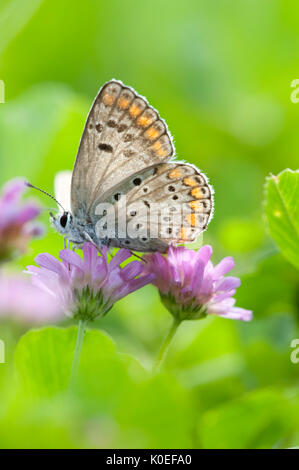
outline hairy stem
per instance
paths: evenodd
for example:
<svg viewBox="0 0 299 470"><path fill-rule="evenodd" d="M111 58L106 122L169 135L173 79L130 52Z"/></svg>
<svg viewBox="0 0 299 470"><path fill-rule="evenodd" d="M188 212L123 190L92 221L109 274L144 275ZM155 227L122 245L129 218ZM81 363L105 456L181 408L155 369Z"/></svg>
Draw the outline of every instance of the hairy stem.
<svg viewBox="0 0 299 470"><path fill-rule="evenodd" d="M162 345L160 350L156 361L154 365L153 370L158 371L163 363L165 359L171 342L181 322L182 321L175 318L174 318L173 322L167 336L166 337Z"/></svg>
<svg viewBox="0 0 299 470"><path fill-rule="evenodd" d="M73 383L75 383L77 379L79 366L82 347L84 337L86 329L87 321L81 320L79 320L78 327L77 337L76 342L73 359L71 372L69 386L71 387Z"/></svg>

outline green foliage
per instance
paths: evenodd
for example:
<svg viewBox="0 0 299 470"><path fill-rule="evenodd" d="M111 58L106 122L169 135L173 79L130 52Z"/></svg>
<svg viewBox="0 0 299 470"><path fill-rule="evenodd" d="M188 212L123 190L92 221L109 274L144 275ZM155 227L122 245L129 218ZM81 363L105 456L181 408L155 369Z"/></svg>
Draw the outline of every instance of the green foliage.
<svg viewBox="0 0 299 470"><path fill-rule="evenodd" d="M279 390L266 389L246 395L246 396L207 412L199 422L198 430L203 447L210 448L273 448L280 439L283 434L287 434L288 430L296 427L296 418L293 413L298 413L296 406L289 402ZM279 445L285 445L287 441L282 441Z"/></svg>
<svg viewBox="0 0 299 470"><path fill-rule="evenodd" d="M44 414L49 406L47 399L53 400L58 409L51 418L47 417L51 427L61 426L64 420L56 415L66 403L70 402L62 412L64 417L71 413L78 426L88 426L88 422L95 420L95 436L86 436L88 446L88 439L95 439L94 445L99 446L106 445L110 447L157 447L161 445L167 447L192 446L192 436L190 425L192 420L188 395L171 376L161 375L153 377L131 356L117 352L114 343L107 335L98 330L88 330L84 339L79 371L78 383L68 390L71 367L76 338L77 328L49 328L27 332L21 339L16 349L15 362L19 386L18 395L27 397L26 407L30 405L32 399L39 399L42 404L40 412ZM30 446L35 446L39 439L32 437ZM79 408L79 416L73 415L75 406ZM64 432L70 427L67 421L63 426ZM176 427L176 422L180 422L180 431Z"/></svg>
<svg viewBox="0 0 299 470"><path fill-rule="evenodd" d="M261 246L264 236L264 229L260 220L248 219L250 220L234 219L229 219L223 223L219 232L219 237L223 245L227 251L233 254L236 253L242 253L253 252Z"/></svg>
<svg viewBox="0 0 299 470"><path fill-rule="evenodd" d="M271 176L267 178L266 187L266 201L265 210L270 233L273 238L279 247L283 255L295 266L299 269L299 171L294 171L286 169L277 176Z"/></svg>

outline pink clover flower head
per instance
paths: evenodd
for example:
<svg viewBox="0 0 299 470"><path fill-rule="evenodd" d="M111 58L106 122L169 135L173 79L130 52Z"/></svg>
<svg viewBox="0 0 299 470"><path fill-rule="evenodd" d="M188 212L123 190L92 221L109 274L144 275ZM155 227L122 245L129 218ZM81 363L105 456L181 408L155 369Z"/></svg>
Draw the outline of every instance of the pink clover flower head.
<svg viewBox="0 0 299 470"><path fill-rule="evenodd" d="M10 259L17 254L25 252L28 243L31 239L41 235L43 231L41 226L31 222L40 214L40 207L34 202L26 201L22 201L22 197L26 189L26 184L25 180L19 179L10 180L4 187L0 199L0 261L4 261Z"/></svg>
<svg viewBox="0 0 299 470"><path fill-rule="evenodd" d="M239 277L225 276L234 266L234 261L232 257L225 257L215 267L210 260L212 249L210 245L205 245L196 252L184 247L171 247L165 257L158 253L151 254L146 257L145 272L151 272L155 274L155 279L153 283L159 290L162 301L171 314L179 320L196 319L212 314L227 318L248 321L252 319L252 311L241 308L235 307L235 301L233 297L241 283Z"/></svg>
<svg viewBox="0 0 299 470"><path fill-rule="evenodd" d="M40 254L34 259L39 266L27 266L27 272L31 274L34 285L45 291L51 292L60 302L65 313L79 319L92 320L107 313L114 304L119 300L153 281L154 273L144 273L142 261L133 260L123 267L119 266L131 256L130 250L120 249L108 263L107 248L103 248L101 253L90 243L85 243L83 247L83 258L73 251L68 249L61 250L59 254L61 261L47 253Z"/></svg>
<svg viewBox="0 0 299 470"><path fill-rule="evenodd" d="M63 319L63 314L60 304L55 297L51 293L42 290L32 284L31 280L24 276L18 275L10 275L8 276L1 274L0 279L0 318L12 319L25 324L40 323L47 323Z"/></svg>

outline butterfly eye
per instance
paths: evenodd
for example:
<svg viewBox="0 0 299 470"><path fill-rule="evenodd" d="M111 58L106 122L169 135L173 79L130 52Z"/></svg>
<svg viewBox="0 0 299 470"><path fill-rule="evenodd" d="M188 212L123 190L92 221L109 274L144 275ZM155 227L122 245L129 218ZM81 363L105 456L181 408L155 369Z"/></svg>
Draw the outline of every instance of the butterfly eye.
<svg viewBox="0 0 299 470"><path fill-rule="evenodd" d="M65 228L68 220L68 215L69 214L65 213L61 216L60 221L60 225L64 228Z"/></svg>

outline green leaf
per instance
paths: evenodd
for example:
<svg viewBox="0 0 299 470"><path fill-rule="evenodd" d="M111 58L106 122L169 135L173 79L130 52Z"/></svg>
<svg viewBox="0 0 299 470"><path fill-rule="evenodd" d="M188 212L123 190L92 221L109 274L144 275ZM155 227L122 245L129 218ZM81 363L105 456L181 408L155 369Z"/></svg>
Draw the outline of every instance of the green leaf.
<svg viewBox="0 0 299 470"><path fill-rule="evenodd" d="M99 330L88 330L84 338L80 363L78 381L74 387L67 392L73 354L77 331L77 327L63 328L48 327L26 333L18 343L15 360L17 375L21 384L14 402L18 402L18 411L16 415L5 408L6 419L2 430L0 426L0 439L11 446L19 447L25 438L27 447L43 447L49 434L50 443L46 446L57 447L64 445L68 447L140 448L191 448L196 416L191 410L191 397L171 375L163 373L156 375L148 374L135 359L128 355L117 352L113 341ZM5 438L5 432L10 425L11 436L8 444ZM24 438L24 429L29 430L28 435ZM57 430L57 440L54 439Z"/></svg>
<svg viewBox="0 0 299 470"><path fill-rule="evenodd" d="M57 393L65 391L68 386L77 333L77 327L63 328L51 327L47 327L42 329L29 331L21 338L17 346L15 356L15 361L17 373L22 387L26 392L34 396L53 396ZM113 356L115 348L114 344L108 336L97 330L87 330L84 339L82 350L81 363L85 361L89 357L103 358L108 355Z"/></svg>
<svg viewBox="0 0 299 470"><path fill-rule="evenodd" d="M294 171L287 169L278 175L267 177L266 183L265 210L267 220L270 233L286 259L299 269L299 171Z"/></svg>

